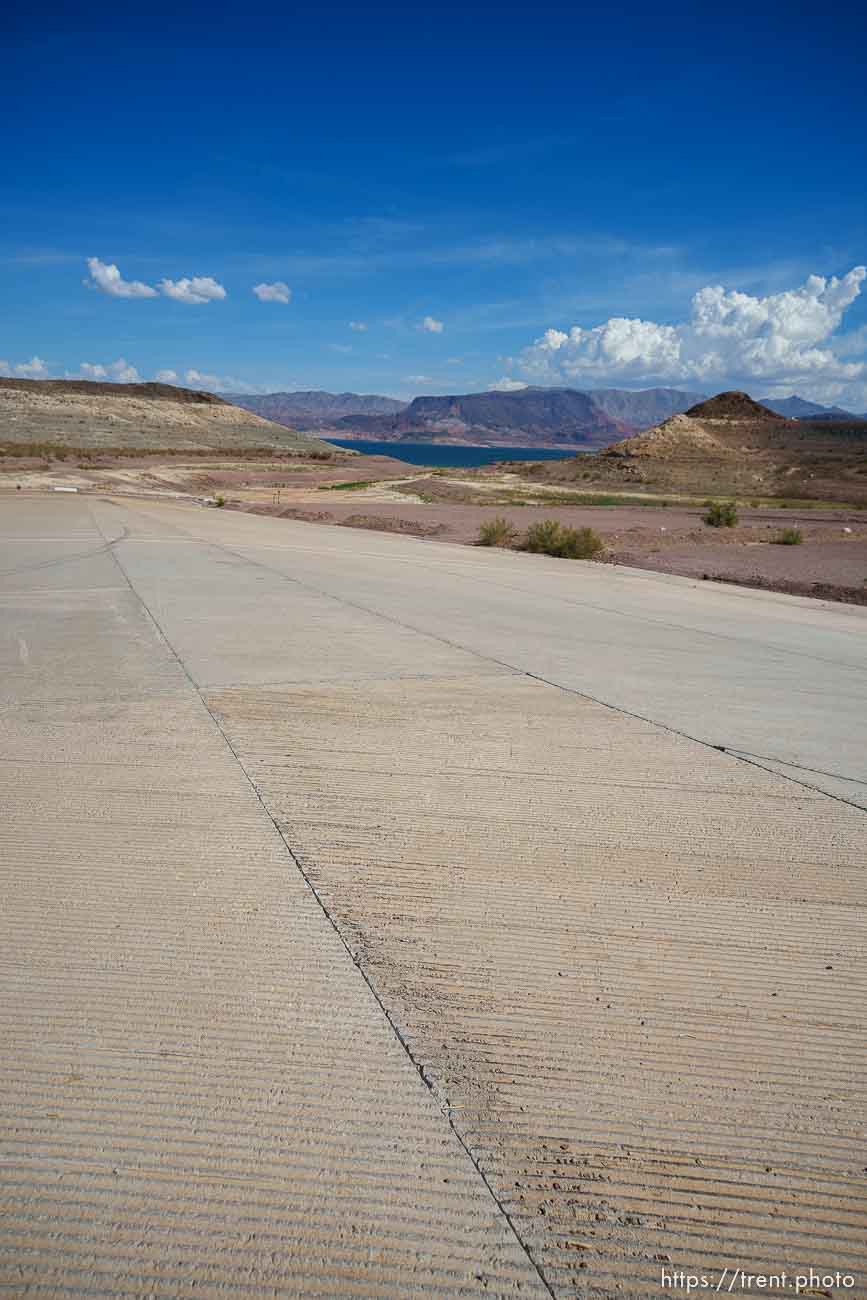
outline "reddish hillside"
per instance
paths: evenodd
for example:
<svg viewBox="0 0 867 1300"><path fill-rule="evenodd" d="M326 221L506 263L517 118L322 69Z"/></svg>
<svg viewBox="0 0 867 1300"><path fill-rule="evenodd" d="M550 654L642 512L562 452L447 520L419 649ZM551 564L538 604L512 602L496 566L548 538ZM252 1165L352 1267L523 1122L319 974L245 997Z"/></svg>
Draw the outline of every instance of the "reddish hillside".
<svg viewBox="0 0 867 1300"><path fill-rule="evenodd" d="M686 415L698 419L769 420L781 420L785 418L754 400L747 393L735 390L720 393L689 408Z"/></svg>

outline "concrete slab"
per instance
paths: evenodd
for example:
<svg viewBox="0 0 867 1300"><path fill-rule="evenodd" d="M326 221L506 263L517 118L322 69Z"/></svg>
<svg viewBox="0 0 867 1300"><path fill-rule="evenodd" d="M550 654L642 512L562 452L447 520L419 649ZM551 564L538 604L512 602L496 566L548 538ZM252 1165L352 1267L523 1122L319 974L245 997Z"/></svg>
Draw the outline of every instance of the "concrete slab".
<svg viewBox="0 0 867 1300"><path fill-rule="evenodd" d="M57 597L27 628L29 656L4 664L5 708L0 739L2 917L0 1031L2 1089L0 1287L8 1295L207 1296L548 1295L530 1260L311 891L180 663L126 589L126 608L112 593Z"/></svg>
<svg viewBox="0 0 867 1300"><path fill-rule="evenodd" d="M557 1295L661 1295L661 1265L715 1278L736 1264L750 1274L777 1269L862 1272L867 1238L867 1187L862 1158L867 977L863 884L866 861L863 812L656 728L521 676L210 692L207 699L326 906L363 965L465 1141L484 1168Z"/></svg>
<svg viewBox="0 0 867 1300"><path fill-rule="evenodd" d="M867 807L867 748L853 719L867 718L867 610L622 568L450 546L431 542L301 524L238 514L149 504L144 517L184 528L189 536L214 542L248 564L248 581L277 573L301 590L326 596L359 613L371 614L519 672L526 672L713 745L726 747L812 787ZM120 531L129 516L121 506L103 506L97 516Z"/></svg>
<svg viewBox="0 0 867 1300"><path fill-rule="evenodd" d="M867 1212L863 1154L867 951L864 814L856 805L864 757L850 735L864 713L863 612L634 573L172 506L91 501L92 517L127 591L11 593L0 605L5 638L2 787L5 912L3 1031L6 1290L49 1295L536 1295L646 1298L665 1293L662 1271L850 1269L863 1287ZM726 739L792 761L787 778L710 747ZM17 501L0 515L0 534L11 538L28 505Z"/></svg>

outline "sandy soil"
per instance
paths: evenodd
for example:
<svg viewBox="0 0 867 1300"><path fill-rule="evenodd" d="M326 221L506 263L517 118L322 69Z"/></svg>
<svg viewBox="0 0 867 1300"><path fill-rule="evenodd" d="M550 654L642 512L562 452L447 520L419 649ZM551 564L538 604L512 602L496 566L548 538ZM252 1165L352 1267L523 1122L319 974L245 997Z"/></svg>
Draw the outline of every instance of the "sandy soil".
<svg viewBox="0 0 867 1300"><path fill-rule="evenodd" d="M679 574L720 579L863 604L867 602L867 511L741 507L739 525L733 529L711 529L702 522L703 508L694 504L590 506L557 503L550 483L539 486L550 498L539 505L484 501L490 496L508 496L519 490L530 503L535 487L508 471L476 477L465 471L433 476L388 457L364 457L348 452L325 461L255 456L219 459L180 456L103 458L91 463L0 460L0 492L76 487L79 491L195 499L206 505L222 495L228 508L304 521L407 534L461 544L475 543L481 524L501 514L522 533L530 524L552 517L571 527L593 527L606 542L606 561ZM804 543L792 546L774 544L783 528L799 528Z"/></svg>

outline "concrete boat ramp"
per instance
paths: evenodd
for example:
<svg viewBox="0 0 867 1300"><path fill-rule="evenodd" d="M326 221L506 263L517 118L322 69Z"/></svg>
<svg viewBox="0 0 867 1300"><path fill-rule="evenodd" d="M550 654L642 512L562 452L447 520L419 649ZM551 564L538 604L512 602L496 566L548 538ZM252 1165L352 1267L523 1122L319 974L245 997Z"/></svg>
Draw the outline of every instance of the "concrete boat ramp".
<svg viewBox="0 0 867 1300"><path fill-rule="evenodd" d="M0 499L0 846L2 999L0 1003L0 1292L17 1297L646 1297L687 1292L688 1274L731 1294L789 1294L811 1273L814 1294L867 1295L865 868L867 864L867 611L658 575L152 502L24 495Z"/></svg>

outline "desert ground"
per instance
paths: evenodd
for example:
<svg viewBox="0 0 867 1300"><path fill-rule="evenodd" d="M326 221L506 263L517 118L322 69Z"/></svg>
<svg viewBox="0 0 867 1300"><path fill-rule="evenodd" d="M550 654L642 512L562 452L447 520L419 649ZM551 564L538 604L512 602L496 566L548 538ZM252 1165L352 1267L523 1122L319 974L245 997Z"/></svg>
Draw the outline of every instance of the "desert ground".
<svg viewBox="0 0 867 1300"><path fill-rule="evenodd" d="M654 491L580 477L589 461L581 457L544 463L538 476L530 466L505 464L478 470L426 471L388 457L363 457L339 450L309 456L260 450L221 455L215 451L141 455L129 448L121 455L95 450L22 456L10 448L0 459L0 493L75 487L80 493L122 493L137 497L211 502L224 497L225 508L309 522L404 534L464 545L476 543L481 525L497 515L507 518L521 532L534 522L552 517L571 527L592 527L605 542L604 561L693 577L705 577L855 603L867 602L867 509L857 505L796 498L783 502L753 497L739 500L738 527L710 529L703 521L705 508L696 493ZM783 529L799 529L801 545L779 545ZM600 497L613 504L589 504Z"/></svg>

